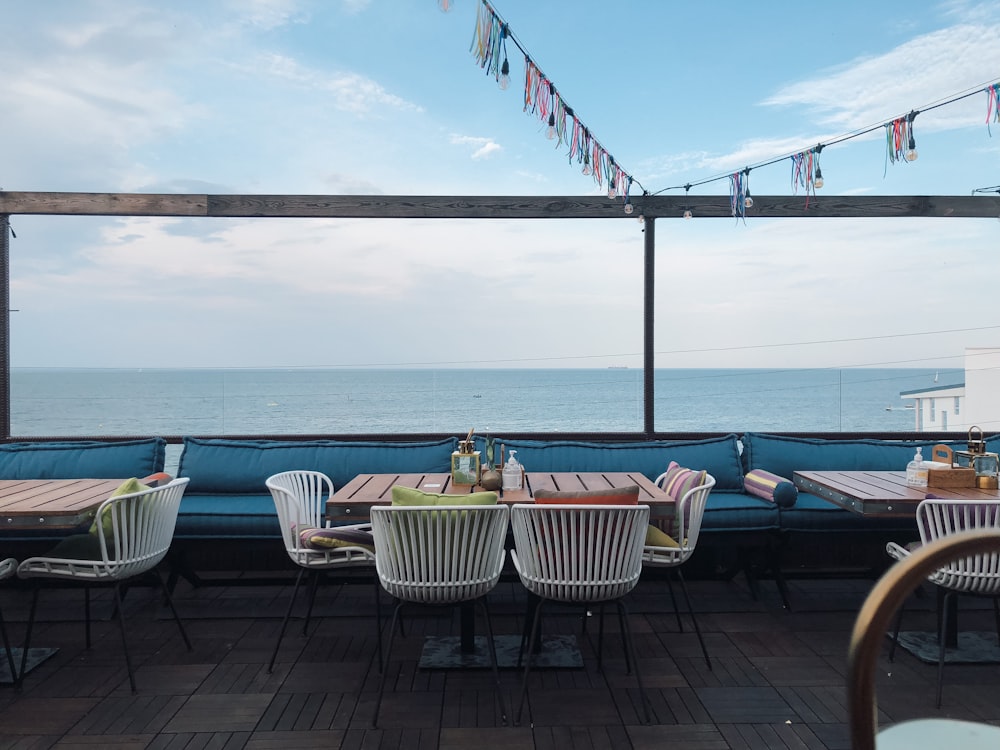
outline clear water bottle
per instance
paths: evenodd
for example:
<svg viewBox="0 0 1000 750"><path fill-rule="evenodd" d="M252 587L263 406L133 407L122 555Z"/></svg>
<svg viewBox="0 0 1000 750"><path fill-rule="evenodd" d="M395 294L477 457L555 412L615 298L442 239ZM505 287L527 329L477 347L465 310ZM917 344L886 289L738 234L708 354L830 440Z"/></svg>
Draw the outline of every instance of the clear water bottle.
<svg viewBox="0 0 1000 750"><path fill-rule="evenodd" d="M914 458L908 463L906 471L906 479L907 485L917 487L926 487L928 483L928 472L923 460L921 447L917 447Z"/></svg>
<svg viewBox="0 0 1000 750"><path fill-rule="evenodd" d="M502 475L502 490L519 490L523 488L523 474L521 464L515 459L516 450L509 450L509 458L503 468Z"/></svg>

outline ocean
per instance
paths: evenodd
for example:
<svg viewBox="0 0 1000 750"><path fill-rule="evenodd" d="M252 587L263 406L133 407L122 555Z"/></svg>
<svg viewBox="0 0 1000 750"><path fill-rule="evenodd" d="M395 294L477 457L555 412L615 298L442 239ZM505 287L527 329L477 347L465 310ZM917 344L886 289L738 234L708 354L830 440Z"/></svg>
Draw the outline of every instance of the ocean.
<svg viewBox="0 0 1000 750"><path fill-rule="evenodd" d="M13 368L11 375L11 433L17 437L63 435L67 436L277 434L423 433L512 432L638 432L643 428L643 374L640 368L586 369L113 369ZM776 432L886 432L915 430L914 413L899 396L901 391L963 382L963 370L845 368L841 369L663 369L655 373L655 429L661 432L771 431Z"/></svg>

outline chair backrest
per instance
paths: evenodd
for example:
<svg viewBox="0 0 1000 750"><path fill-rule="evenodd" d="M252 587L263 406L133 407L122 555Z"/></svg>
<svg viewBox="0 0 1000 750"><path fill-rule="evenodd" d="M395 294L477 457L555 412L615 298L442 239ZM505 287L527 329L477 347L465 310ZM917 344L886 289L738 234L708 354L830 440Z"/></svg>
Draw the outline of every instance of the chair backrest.
<svg viewBox="0 0 1000 750"><path fill-rule="evenodd" d="M680 556L683 563L695 550L700 533L704 514L710 492L714 488L716 481L712 475L706 473L704 482L686 492L677 504L675 525L676 539L681 551Z"/></svg>
<svg viewBox="0 0 1000 750"><path fill-rule="evenodd" d="M165 485L134 493L113 496L102 502L97 511L97 530L103 562L109 566L111 577L124 578L140 574L155 567L165 556L172 540L181 501L189 479L177 478Z"/></svg>
<svg viewBox="0 0 1000 750"><path fill-rule="evenodd" d="M383 588L394 597L406 601L435 604L469 601L483 596L495 587L503 567L509 512L508 505L474 506L376 506L371 508L371 521L375 544L376 569Z"/></svg>
<svg viewBox="0 0 1000 750"><path fill-rule="evenodd" d="M877 710L875 688L875 672L877 660L888 624L894 613L915 587L934 571L961 557L1000 554L1000 530L979 530L951 534L924 545L900 562L892 566L875 585L864 602L854 625L849 647L847 680L850 736L853 750L876 750Z"/></svg>
<svg viewBox="0 0 1000 750"><path fill-rule="evenodd" d="M299 532L307 528L322 528L325 524L326 503L334 491L332 480L322 472L306 470L294 470L278 473L268 478L265 483L273 498L283 541L289 554L295 560L302 548Z"/></svg>
<svg viewBox="0 0 1000 750"><path fill-rule="evenodd" d="M919 503L916 514L917 524L923 543L927 543L965 531L978 530L1000 530L1000 500L971 501L967 500L928 499ZM955 590L983 594L994 594L1000 592L1000 552L992 552L953 560L932 574L931 578L934 582Z"/></svg>
<svg viewBox="0 0 1000 750"><path fill-rule="evenodd" d="M590 602L611 601L625 595L635 587L642 570L642 553L649 517L649 506L514 504L511 510L511 522L515 543L518 572L526 588L542 598L571 602Z"/></svg>
<svg viewBox="0 0 1000 750"><path fill-rule="evenodd" d="M8 558L0 561L0 580L13 576L16 572L18 563L16 559L12 558Z"/></svg>

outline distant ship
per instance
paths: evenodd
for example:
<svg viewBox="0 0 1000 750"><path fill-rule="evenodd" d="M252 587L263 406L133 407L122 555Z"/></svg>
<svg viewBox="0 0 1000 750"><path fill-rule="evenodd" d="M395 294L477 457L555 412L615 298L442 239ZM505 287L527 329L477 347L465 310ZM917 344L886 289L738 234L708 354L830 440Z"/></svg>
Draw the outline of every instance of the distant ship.
<svg viewBox="0 0 1000 750"><path fill-rule="evenodd" d="M607 369L628 369L628 367L627 366L617 365L611 365L613 366L608 366Z"/></svg>

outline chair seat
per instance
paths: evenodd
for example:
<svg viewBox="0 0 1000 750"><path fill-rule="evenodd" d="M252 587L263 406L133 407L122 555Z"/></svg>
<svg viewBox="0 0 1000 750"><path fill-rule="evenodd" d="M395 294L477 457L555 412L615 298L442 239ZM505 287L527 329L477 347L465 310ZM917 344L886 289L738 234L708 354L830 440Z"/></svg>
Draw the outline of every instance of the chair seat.
<svg viewBox="0 0 1000 750"><path fill-rule="evenodd" d="M879 732L877 736L877 750L937 750L950 747L962 750L995 750L1000 747L1000 727L967 721L944 719L919 719L900 723L889 727Z"/></svg>

